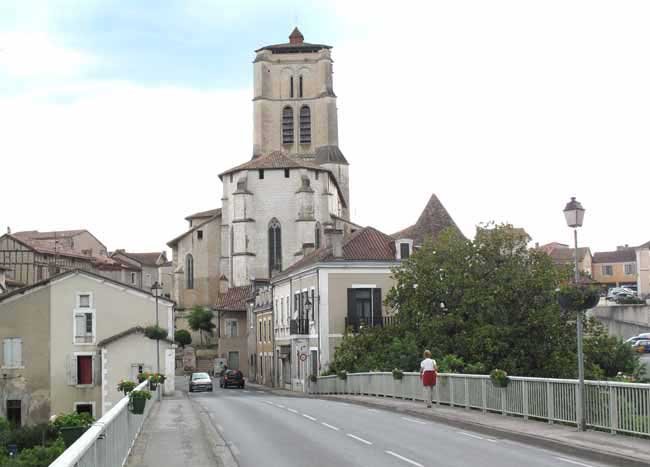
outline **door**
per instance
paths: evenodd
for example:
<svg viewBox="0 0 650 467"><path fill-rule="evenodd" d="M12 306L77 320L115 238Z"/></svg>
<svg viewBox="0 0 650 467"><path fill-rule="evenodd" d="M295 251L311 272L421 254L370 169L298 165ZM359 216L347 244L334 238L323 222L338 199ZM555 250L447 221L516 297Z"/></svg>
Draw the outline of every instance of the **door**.
<svg viewBox="0 0 650 467"><path fill-rule="evenodd" d="M233 352L228 352L228 368L231 369L239 369L239 354L238 350Z"/></svg>

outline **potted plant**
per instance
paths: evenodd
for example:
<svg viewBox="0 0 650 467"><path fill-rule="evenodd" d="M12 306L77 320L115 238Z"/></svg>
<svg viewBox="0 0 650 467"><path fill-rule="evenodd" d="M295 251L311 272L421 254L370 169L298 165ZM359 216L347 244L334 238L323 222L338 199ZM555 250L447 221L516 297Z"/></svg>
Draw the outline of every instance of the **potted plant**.
<svg viewBox="0 0 650 467"><path fill-rule="evenodd" d="M151 326L147 326L144 331L145 336L153 340L161 340L166 338L168 334L167 330L157 325L153 325Z"/></svg>
<svg viewBox="0 0 650 467"><path fill-rule="evenodd" d="M162 374L158 373L153 373L149 375L149 384L151 389L154 390L157 388L158 384L162 384L166 381L166 376Z"/></svg>
<svg viewBox="0 0 650 467"><path fill-rule="evenodd" d="M146 390L132 390L129 395L129 410L134 414L143 414L146 403L147 400L151 399L151 395L150 391Z"/></svg>
<svg viewBox="0 0 650 467"><path fill-rule="evenodd" d="M70 447L90 426L95 421L91 414L85 413L70 412L72 413L58 415L53 422L54 426L58 429L64 441L66 448Z"/></svg>
<svg viewBox="0 0 650 467"><path fill-rule="evenodd" d="M495 387L504 388L508 386L509 382L509 378L507 374L504 370L495 369L490 372L490 378L492 383Z"/></svg>
<svg viewBox="0 0 650 467"><path fill-rule="evenodd" d="M394 380L402 380L404 375L403 371L397 368L392 369L392 373Z"/></svg>
<svg viewBox="0 0 650 467"><path fill-rule="evenodd" d="M150 378L151 374L152 373L146 372L142 372L137 375L138 382L141 383L145 381Z"/></svg>
<svg viewBox="0 0 650 467"><path fill-rule="evenodd" d="M347 371L345 370L341 370L337 372L337 374L338 378L342 380L346 380L347 378Z"/></svg>
<svg viewBox="0 0 650 467"><path fill-rule="evenodd" d="M317 375L313 374L310 374L309 379L310 382L313 383L317 383L318 380Z"/></svg>
<svg viewBox="0 0 650 467"><path fill-rule="evenodd" d="M600 299L600 295L598 289L590 286L579 285L577 286L572 284L570 285L564 285L560 287L557 294L558 302L563 309L577 312L593 308L597 305Z"/></svg>
<svg viewBox="0 0 650 467"><path fill-rule="evenodd" d="M132 381L128 380L120 380L117 386L117 390L123 392L125 396L126 395L130 392L135 389L136 385L136 383Z"/></svg>

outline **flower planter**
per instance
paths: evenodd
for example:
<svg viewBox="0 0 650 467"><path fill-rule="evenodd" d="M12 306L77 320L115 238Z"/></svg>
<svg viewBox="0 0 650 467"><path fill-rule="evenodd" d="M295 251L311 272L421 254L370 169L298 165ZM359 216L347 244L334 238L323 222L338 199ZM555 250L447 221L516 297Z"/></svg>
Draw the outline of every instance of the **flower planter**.
<svg viewBox="0 0 650 467"><path fill-rule="evenodd" d="M154 391L158 388L157 387L158 383L150 380L149 385L151 390Z"/></svg>
<svg viewBox="0 0 650 467"><path fill-rule="evenodd" d="M71 426L69 427L61 427L60 432L64 442L67 449L86 431L86 427Z"/></svg>
<svg viewBox="0 0 650 467"><path fill-rule="evenodd" d="M142 398L134 398L130 400L129 408L132 414L142 414L144 413L144 409L146 405L146 399Z"/></svg>

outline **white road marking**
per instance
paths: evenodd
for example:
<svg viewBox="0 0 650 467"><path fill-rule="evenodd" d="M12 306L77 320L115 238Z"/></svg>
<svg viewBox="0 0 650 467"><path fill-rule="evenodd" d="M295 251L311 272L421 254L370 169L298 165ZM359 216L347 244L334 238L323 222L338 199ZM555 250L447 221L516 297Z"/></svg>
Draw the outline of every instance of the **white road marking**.
<svg viewBox="0 0 650 467"><path fill-rule="evenodd" d="M258 390L257 390L254 392L260 393L264 393L264 391Z"/></svg>
<svg viewBox="0 0 650 467"><path fill-rule="evenodd" d="M400 417L404 420L415 423L423 425L426 425L427 423L422 421L410 418L404 417Z"/></svg>
<svg viewBox="0 0 650 467"><path fill-rule="evenodd" d="M349 433L345 435L347 436L354 439L359 441L367 445L372 445L373 443L369 441Z"/></svg>
<svg viewBox="0 0 650 467"><path fill-rule="evenodd" d="M332 425L328 424L324 422L321 422L322 425L333 430L338 431L339 431L339 428Z"/></svg>
<svg viewBox="0 0 650 467"><path fill-rule="evenodd" d="M266 400L264 400L264 402L270 405L274 405L274 403L270 401Z"/></svg>
<svg viewBox="0 0 650 467"><path fill-rule="evenodd" d="M290 408L287 409L287 410L295 414L298 414L298 411L294 409Z"/></svg>
<svg viewBox="0 0 650 467"><path fill-rule="evenodd" d="M377 411L379 410L375 409L369 408L371 409L367 409L368 411L373 412L379 412Z"/></svg>
<svg viewBox="0 0 650 467"><path fill-rule="evenodd" d="M285 408L285 406L280 404L273 404L277 407L283 409Z"/></svg>
<svg viewBox="0 0 650 467"><path fill-rule="evenodd" d="M556 457L556 459L569 463L585 467L594 467L591 465L565 458L560 457Z"/></svg>
<svg viewBox="0 0 650 467"><path fill-rule="evenodd" d="M386 450L385 453L397 458L412 465L414 465L420 467L424 467L423 465L417 462L391 451Z"/></svg>
<svg viewBox="0 0 650 467"><path fill-rule="evenodd" d="M480 436L465 432L458 431L457 433L470 437L477 439L484 440L484 438Z"/></svg>
<svg viewBox="0 0 650 467"><path fill-rule="evenodd" d="M302 416L312 421L316 421L316 418L315 418L311 416L306 414L302 414Z"/></svg>
<svg viewBox="0 0 650 467"><path fill-rule="evenodd" d="M243 390L243 392L248 393L249 393L251 392L247 390Z"/></svg>

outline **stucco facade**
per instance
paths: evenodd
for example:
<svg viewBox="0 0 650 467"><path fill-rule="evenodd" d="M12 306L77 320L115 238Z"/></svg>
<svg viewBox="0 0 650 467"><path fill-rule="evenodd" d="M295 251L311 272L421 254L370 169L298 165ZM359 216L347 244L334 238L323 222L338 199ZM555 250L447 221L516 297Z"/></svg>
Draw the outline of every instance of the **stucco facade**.
<svg viewBox="0 0 650 467"><path fill-rule="evenodd" d="M636 249L637 279L637 288L639 296L645 297L650 295L650 242L646 243L647 244L642 245Z"/></svg>

